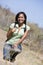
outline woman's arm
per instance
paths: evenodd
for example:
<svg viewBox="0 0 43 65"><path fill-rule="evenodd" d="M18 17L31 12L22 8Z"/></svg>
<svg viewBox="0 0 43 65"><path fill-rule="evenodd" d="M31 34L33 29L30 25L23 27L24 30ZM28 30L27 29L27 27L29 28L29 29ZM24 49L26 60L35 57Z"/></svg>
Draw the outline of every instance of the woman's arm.
<svg viewBox="0 0 43 65"><path fill-rule="evenodd" d="M22 43L25 38L26 38L28 34L28 29L24 34L22 38L16 42L14 46L18 46L17 45Z"/></svg>
<svg viewBox="0 0 43 65"><path fill-rule="evenodd" d="M15 30L15 28L11 29L10 27L7 33L7 38L9 38Z"/></svg>
<svg viewBox="0 0 43 65"><path fill-rule="evenodd" d="M9 29L7 33L7 38L9 38L9 36L10 36L12 32L10 28Z"/></svg>

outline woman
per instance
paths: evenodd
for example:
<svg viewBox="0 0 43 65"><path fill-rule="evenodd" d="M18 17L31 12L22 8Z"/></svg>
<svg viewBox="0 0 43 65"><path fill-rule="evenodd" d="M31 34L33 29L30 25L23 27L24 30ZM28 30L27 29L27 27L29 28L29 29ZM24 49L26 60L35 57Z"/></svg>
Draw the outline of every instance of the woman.
<svg viewBox="0 0 43 65"><path fill-rule="evenodd" d="M25 13L24 12L20 12L16 15L15 22L11 24L9 29L7 33L7 37L6 44L4 46L3 50L3 54L4 58L3 56L4 60L6 58L11 60L9 61L13 61L13 58L14 60L18 53L19 54L22 50L22 46L21 45L23 41L27 36L30 29L30 28L27 24L26 26L26 22L27 18ZM10 54L12 48L13 50L13 51L11 55ZM14 52L15 50L15 54Z"/></svg>

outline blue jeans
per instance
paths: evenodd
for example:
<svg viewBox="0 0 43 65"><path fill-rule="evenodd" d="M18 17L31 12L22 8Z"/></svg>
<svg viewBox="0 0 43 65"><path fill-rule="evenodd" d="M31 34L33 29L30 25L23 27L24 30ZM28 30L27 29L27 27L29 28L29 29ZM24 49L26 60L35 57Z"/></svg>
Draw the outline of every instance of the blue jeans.
<svg viewBox="0 0 43 65"><path fill-rule="evenodd" d="M5 44L3 50L3 57L7 58L5 59L10 59L11 57L10 56L10 52L12 48L12 45L10 44ZM16 47L18 47L18 49L22 50L21 44L20 44ZM18 54L14 55L15 56Z"/></svg>

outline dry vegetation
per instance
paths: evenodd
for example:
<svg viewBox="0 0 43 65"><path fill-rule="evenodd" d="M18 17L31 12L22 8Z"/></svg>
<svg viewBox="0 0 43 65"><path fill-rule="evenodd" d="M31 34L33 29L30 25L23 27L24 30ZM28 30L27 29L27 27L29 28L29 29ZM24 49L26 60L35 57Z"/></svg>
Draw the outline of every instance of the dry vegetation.
<svg viewBox="0 0 43 65"><path fill-rule="evenodd" d="M25 65L29 65L28 63L30 63L30 65L43 65L43 64L41 64L39 62L42 62L43 63L43 58L41 59L42 61L38 60L40 57L39 58L37 54L39 54L40 55L41 54L43 56L43 29L42 28L39 28L37 24L35 24L34 23L32 24L32 23L28 23L29 26L31 27L31 29L28 35L28 37L23 41L24 44L23 45L24 46L23 49L24 49L21 54L20 57L22 56L22 58L20 59L18 55L17 60L19 58L19 61L15 61L19 63L15 65L24 65L25 64ZM5 8L3 8L0 6L0 29L3 29L4 31L7 31L9 27L10 24L15 21L15 14L10 11L10 9L5 9ZM3 33L3 31L2 30L0 30L1 33L0 32L1 36L0 36L0 42L6 41L4 40L4 38L6 39L6 37L3 36L6 34L6 32ZM24 61L26 61L28 59L27 64L24 63ZM4 46L1 46L1 44L0 45L1 46L0 48L0 52L1 52L1 48ZM25 59L23 61L21 61L21 59ZM36 55L38 59L36 59ZM25 53L25 55L22 54ZM36 61L37 63L35 64ZM28 50L28 52L26 52ZM27 58L26 56L28 56ZM31 58L31 56L33 57ZM20 62L22 62L21 64ZM4 34L2 35L2 34ZM24 47L26 47L24 48ZM31 51L33 51L31 52ZM32 61L32 60L34 60ZM32 63L31 62L32 61ZM35 53L35 54L34 54ZM33 59L34 58L34 59ZM33 62L34 61L34 62ZM0 63L1 64L1 63ZM24 64L23 63L24 63ZM32 64L33 63L33 64ZM2 65L3 65L3 64Z"/></svg>
<svg viewBox="0 0 43 65"><path fill-rule="evenodd" d="M27 47L28 45L30 49L36 51L43 52L43 33L43 29L39 28L37 24L32 23L28 23L28 24L31 28L31 32L30 30L29 34L24 43L27 45ZM8 9L2 8L0 5L0 28L7 31L9 27L9 25L15 21L15 14L10 11L10 9ZM42 50L42 51L40 50L41 48ZM41 47L42 45L42 49ZM40 39L39 40L39 38L40 38ZM25 42L26 42L27 43L25 43Z"/></svg>
<svg viewBox="0 0 43 65"><path fill-rule="evenodd" d="M15 14L11 12L9 8L8 9L2 8L0 5L0 27L5 30L7 30L9 26L13 21L14 23L15 18Z"/></svg>

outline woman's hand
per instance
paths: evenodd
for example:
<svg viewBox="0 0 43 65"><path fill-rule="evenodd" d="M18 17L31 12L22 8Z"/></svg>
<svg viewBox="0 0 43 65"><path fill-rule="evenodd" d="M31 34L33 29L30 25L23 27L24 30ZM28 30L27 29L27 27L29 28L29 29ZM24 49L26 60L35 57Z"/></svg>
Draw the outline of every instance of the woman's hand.
<svg viewBox="0 0 43 65"><path fill-rule="evenodd" d="M15 44L14 47L17 47L19 45Z"/></svg>
<svg viewBox="0 0 43 65"><path fill-rule="evenodd" d="M12 32L16 31L16 28L14 28L13 27Z"/></svg>
<svg viewBox="0 0 43 65"><path fill-rule="evenodd" d="M13 48L17 48L18 45L16 43L11 47Z"/></svg>

